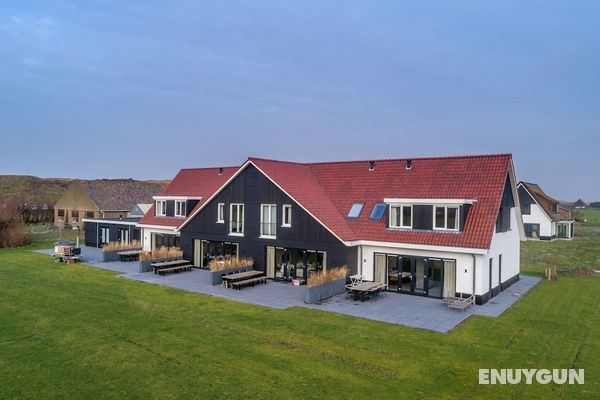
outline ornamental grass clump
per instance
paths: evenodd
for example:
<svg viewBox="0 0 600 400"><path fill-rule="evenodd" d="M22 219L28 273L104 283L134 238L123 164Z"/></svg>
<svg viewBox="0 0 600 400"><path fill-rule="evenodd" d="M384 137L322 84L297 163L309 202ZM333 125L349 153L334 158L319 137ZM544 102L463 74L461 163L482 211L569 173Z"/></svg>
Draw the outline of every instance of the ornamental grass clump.
<svg viewBox="0 0 600 400"><path fill-rule="evenodd" d="M341 279L345 279L348 274L349 270L347 266L343 264L343 266L335 268L330 269L325 272L312 274L308 279L307 282L308 287L312 287L320 285Z"/></svg>
<svg viewBox="0 0 600 400"><path fill-rule="evenodd" d="M247 268L252 268L254 264L252 257L247 257L240 259L236 257L232 257L232 258L224 260L218 260L214 259L209 262L209 267L211 271L219 271L229 269L235 269L249 267Z"/></svg>
<svg viewBox="0 0 600 400"><path fill-rule="evenodd" d="M182 257L183 253L179 248L175 247L163 247L165 246L155 249L151 252L145 252L140 254L140 261L152 261L166 259Z"/></svg>
<svg viewBox="0 0 600 400"><path fill-rule="evenodd" d="M141 249L142 247L141 242L136 240L127 243L115 242L111 242L103 246L102 249L103 252L114 251L122 251L134 249Z"/></svg>

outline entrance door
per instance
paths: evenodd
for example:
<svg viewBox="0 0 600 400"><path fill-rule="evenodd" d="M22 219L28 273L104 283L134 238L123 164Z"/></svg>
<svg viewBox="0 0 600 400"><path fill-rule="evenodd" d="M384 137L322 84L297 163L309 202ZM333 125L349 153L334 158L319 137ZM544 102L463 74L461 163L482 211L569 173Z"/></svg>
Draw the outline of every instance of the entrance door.
<svg viewBox="0 0 600 400"><path fill-rule="evenodd" d="M414 292L415 285L415 281L413 265L413 259L409 257L401 257L400 262L400 270L399 274L400 286L400 290L404 292Z"/></svg>
<svg viewBox="0 0 600 400"><path fill-rule="evenodd" d="M427 276L426 280L427 294L428 296L440 298L442 297L444 279L443 281L444 271L444 264L443 260L439 259L429 259L427 265Z"/></svg>
<svg viewBox="0 0 600 400"><path fill-rule="evenodd" d="M388 290L396 291L399 290L399 270L398 266L399 262L399 257L394 255L387 255L387 278Z"/></svg>

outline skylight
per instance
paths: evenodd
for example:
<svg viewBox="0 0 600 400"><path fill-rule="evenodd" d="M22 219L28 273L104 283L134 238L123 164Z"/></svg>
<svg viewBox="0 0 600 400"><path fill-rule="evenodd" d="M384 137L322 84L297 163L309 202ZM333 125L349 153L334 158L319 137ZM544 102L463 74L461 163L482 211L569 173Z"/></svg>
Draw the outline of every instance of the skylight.
<svg viewBox="0 0 600 400"><path fill-rule="evenodd" d="M358 218L361 212L363 207L363 203L354 203L351 208L348 214L348 218Z"/></svg>
<svg viewBox="0 0 600 400"><path fill-rule="evenodd" d="M374 205L370 218L376 220L380 220L383 216L385 212L386 208L386 204L379 203Z"/></svg>

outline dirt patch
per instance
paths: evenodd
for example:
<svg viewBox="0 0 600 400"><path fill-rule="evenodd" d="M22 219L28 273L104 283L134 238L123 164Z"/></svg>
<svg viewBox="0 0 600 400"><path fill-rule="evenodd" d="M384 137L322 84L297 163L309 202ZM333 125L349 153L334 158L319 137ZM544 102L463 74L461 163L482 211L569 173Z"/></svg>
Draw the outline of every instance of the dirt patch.
<svg viewBox="0 0 600 400"><path fill-rule="evenodd" d="M596 272L595 270L591 268L581 267L576 267L567 272L568 275L580 277L599 277L600 279L600 272Z"/></svg>

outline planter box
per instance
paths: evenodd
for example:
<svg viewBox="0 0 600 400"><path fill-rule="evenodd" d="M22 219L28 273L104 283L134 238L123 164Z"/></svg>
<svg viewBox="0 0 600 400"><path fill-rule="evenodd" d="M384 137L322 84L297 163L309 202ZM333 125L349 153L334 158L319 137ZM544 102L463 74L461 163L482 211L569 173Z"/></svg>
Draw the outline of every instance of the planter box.
<svg viewBox="0 0 600 400"><path fill-rule="evenodd" d="M210 271L210 281L212 285L218 285L222 284L222 275L230 273L236 273L245 271L252 270L252 267L239 267L241 268L222 269L224 270L214 271Z"/></svg>
<svg viewBox="0 0 600 400"><path fill-rule="evenodd" d="M139 267L138 271L141 272L151 272L152 268L150 264L158 262L171 261L179 260L183 259L181 256L179 257L174 257L162 259L153 260L149 260L139 261Z"/></svg>
<svg viewBox="0 0 600 400"><path fill-rule="evenodd" d="M113 262L121 260L118 254L121 250L117 250L119 251L103 251L102 254L102 261L105 262Z"/></svg>
<svg viewBox="0 0 600 400"><path fill-rule="evenodd" d="M343 278L338 280L333 281L320 285L307 288L304 302L308 304L312 304L317 303L325 299L344 293L345 289L346 280L347 279Z"/></svg>

